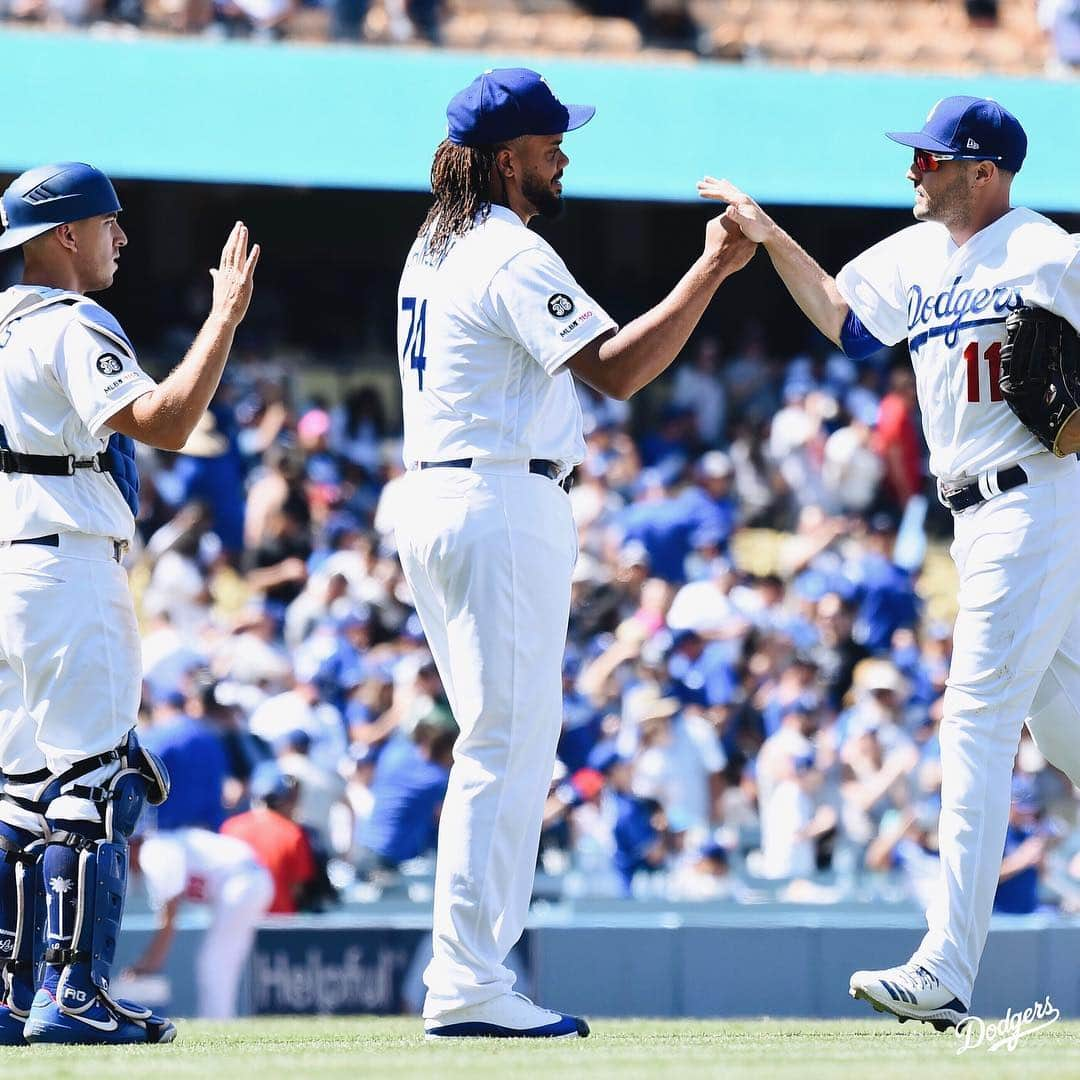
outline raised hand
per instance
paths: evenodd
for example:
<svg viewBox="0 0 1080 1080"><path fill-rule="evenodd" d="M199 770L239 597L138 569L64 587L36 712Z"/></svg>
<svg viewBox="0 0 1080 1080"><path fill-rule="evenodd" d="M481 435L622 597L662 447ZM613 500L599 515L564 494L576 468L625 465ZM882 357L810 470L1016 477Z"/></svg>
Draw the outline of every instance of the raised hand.
<svg viewBox="0 0 1080 1080"><path fill-rule="evenodd" d="M223 318L233 326L238 326L247 312L253 290L253 275L261 250L257 243L248 252L249 232L243 222L237 221L230 233L222 251L219 267L210 270L213 281L213 294L211 314Z"/></svg>
<svg viewBox="0 0 1080 1080"><path fill-rule="evenodd" d="M700 196L707 199L723 201L729 203L728 216L748 238L756 243L766 242L777 228L774 222L751 197L727 180L707 176L697 183L697 189Z"/></svg>

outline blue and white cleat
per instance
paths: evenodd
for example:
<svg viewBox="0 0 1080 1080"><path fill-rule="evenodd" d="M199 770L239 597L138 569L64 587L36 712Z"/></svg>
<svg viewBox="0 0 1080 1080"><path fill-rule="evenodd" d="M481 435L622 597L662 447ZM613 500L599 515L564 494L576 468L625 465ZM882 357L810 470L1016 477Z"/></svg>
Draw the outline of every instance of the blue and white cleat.
<svg viewBox="0 0 1080 1080"><path fill-rule="evenodd" d="M869 1002L876 1011L892 1013L903 1023L910 1019L929 1023L939 1032L958 1026L968 1015L967 1007L938 981L937 977L925 968L911 961L896 968L873 971L857 971L850 978L849 996Z"/></svg>
<svg viewBox="0 0 1080 1080"><path fill-rule="evenodd" d="M23 1032L27 1014L15 1011L6 1003L0 1003L0 1046L16 1046L27 1045Z"/></svg>
<svg viewBox="0 0 1080 1080"><path fill-rule="evenodd" d="M541 1038L550 1039L587 1037L591 1030L584 1019L541 1008L522 995L512 992L479 1005L452 1010L436 1020L428 1020L425 1025L425 1038L429 1040L448 1038Z"/></svg>
<svg viewBox="0 0 1080 1080"><path fill-rule="evenodd" d="M87 1044L108 1045L170 1043L176 1038L176 1028L168 1019L154 1015L150 1010L132 1003L99 997L77 1012L62 1010L49 990L43 988L38 991L25 1024L24 1033L27 1042L35 1044Z"/></svg>

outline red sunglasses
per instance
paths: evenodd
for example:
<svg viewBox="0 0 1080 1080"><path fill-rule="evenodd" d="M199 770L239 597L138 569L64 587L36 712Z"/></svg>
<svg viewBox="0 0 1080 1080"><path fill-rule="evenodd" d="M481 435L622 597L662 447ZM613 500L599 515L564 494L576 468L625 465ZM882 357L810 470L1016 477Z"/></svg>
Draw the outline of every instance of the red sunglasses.
<svg viewBox="0 0 1080 1080"><path fill-rule="evenodd" d="M915 149L913 163L914 167L923 173L936 171L940 168L940 163L957 160L984 160L996 162L1001 160L1000 156L991 156L935 153L927 150Z"/></svg>
<svg viewBox="0 0 1080 1080"><path fill-rule="evenodd" d="M955 160L955 155L947 154L936 154L927 150L915 149L913 165L921 172L931 172L939 170L939 163L945 161Z"/></svg>

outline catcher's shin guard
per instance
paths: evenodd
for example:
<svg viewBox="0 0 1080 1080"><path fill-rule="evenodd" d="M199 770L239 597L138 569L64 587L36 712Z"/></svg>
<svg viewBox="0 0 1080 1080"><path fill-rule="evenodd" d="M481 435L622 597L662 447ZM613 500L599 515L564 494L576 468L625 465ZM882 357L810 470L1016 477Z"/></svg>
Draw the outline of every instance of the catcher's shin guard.
<svg viewBox="0 0 1080 1080"><path fill-rule="evenodd" d="M37 910L44 907L40 886L42 882L40 867L44 842L39 836L0 821L0 981L0 1045L19 1045L23 1043L23 1027L35 993L35 955L40 955L35 933L40 927Z"/></svg>
<svg viewBox="0 0 1080 1080"><path fill-rule="evenodd" d="M43 878L48 909L44 980L31 1009L25 1030L27 1041L62 1043L152 1043L172 1041L176 1030L167 1019L153 1015L149 1009L109 996L109 976L114 961L127 884L127 843L145 803L158 804L168 796L169 781L164 765L153 755L139 746L133 734L117 750L80 763L51 783L44 796L51 800L47 817L49 832L43 862ZM59 810L90 803L98 810L98 821L75 820L61 816ZM72 782L99 770L110 762L116 762L116 770L94 787Z"/></svg>

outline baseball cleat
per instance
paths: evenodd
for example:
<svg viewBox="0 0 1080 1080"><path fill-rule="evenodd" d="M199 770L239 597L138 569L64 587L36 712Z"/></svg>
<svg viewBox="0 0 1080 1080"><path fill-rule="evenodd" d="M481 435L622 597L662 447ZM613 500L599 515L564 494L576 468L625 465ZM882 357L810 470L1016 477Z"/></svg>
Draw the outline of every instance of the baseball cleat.
<svg viewBox="0 0 1080 1080"><path fill-rule="evenodd" d="M910 1019L929 1023L939 1032L955 1027L968 1016L967 1008L925 968L912 962L897 967L875 971L857 971L850 978L849 996L867 1001L876 1011L891 1013L903 1023Z"/></svg>
<svg viewBox="0 0 1080 1080"><path fill-rule="evenodd" d="M168 1019L154 1015L147 1009L129 1002L99 999L77 1013L62 1010L51 993L43 988L37 993L24 1029L26 1041L30 1043L83 1044L112 1045L170 1043L176 1038L176 1028Z"/></svg>
<svg viewBox="0 0 1080 1080"><path fill-rule="evenodd" d="M541 1008L523 995L511 992L480 1005L452 1010L436 1020L428 1020L425 1025L425 1038L431 1040L446 1038L575 1038L588 1036L590 1031L585 1019Z"/></svg>
<svg viewBox="0 0 1080 1080"><path fill-rule="evenodd" d="M26 1045L23 1030L26 1020L26 1016L15 1011L6 1003L0 1003L0 1046L15 1046Z"/></svg>

